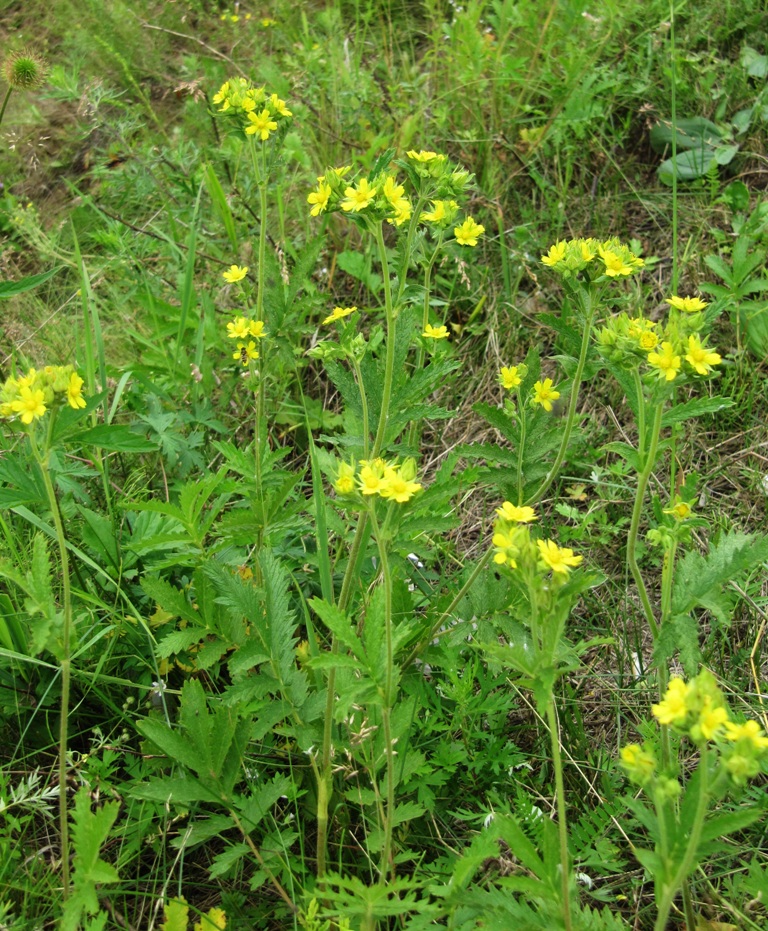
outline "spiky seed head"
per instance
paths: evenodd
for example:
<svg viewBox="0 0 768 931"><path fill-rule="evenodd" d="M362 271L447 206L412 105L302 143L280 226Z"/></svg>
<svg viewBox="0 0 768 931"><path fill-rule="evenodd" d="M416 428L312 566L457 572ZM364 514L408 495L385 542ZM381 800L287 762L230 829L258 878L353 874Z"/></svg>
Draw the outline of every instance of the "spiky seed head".
<svg viewBox="0 0 768 931"><path fill-rule="evenodd" d="M3 64L4 75L9 85L15 89L28 90L41 86L46 79L49 69L48 64L44 58L28 47L9 54Z"/></svg>

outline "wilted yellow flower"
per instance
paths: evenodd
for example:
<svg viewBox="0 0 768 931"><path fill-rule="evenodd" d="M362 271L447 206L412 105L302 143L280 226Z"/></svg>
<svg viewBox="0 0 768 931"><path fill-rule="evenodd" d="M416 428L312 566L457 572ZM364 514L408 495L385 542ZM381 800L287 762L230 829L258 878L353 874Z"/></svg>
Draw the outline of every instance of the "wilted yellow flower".
<svg viewBox="0 0 768 931"><path fill-rule="evenodd" d="M284 100L280 99L276 93L272 93L270 96L270 103L275 112L284 117L291 117L293 112L288 109Z"/></svg>
<svg viewBox="0 0 768 931"><path fill-rule="evenodd" d="M438 200L431 204L432 209L421 213L420 217L421 221L437 223L443 220L446 215L446 201Z"/></svg>
<svg viewBox="0 0 768 931"><path fill-rule="evenodd" d="M653 777L656 767L656 760L652 752L636 744L628 744L620 750L621 763L635 783L643 785Z"/></svg>
<svg viewBox="0 0 768 931"><path fill-rule="evenodd" d="M700 732L701 736L706 740L712 740L715 735L721 730L728 720L728 712L726 708L722 706L716 706L709 700L707 700L698 720L692 729L692 738L698 736L696 731Z"/></svg>
<svg viewBox="0 0 768 931"><path fill-rule="evenodd" d="M502 530L498 530L493 535L492 542L497 551L494 555L494 562L499 565L506 565L513 569L517 568L516 556L518 555L519 551L513 536L509 533Z"/></svg>
<svg viewBox="0 0 768 931"><path fill-rule="evenodd" d="M344 495L348 495L353 493L355 489L355 466L345 462L341 462L339 466L336 480L333 486L337 493Z"/></svg>
<svg viewBox="0 0 768 931"><path fill-rule="evenodd" d="M686 520L692 513L692 507L688 502L682 501L678 501L669 508L664 509L664 513L672 515L678 520Z"/></svg>

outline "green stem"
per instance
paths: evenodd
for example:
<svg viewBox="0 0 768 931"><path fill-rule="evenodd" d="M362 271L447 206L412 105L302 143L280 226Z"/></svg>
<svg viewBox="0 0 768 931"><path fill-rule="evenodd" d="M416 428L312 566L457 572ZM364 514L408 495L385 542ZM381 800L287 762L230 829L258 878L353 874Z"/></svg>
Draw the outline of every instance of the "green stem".
<svg viewBox="0 0 768 931"><path fill-rule="evenodd" d="M332 787L332 776L331 759L336 669L331 667L328 676L326 702L323 725L323 741L318 780L318 816L317 861L316 866L318 879L324 875L326 868L328 829L328 811ZM368 515L364 511L359 517L339 598L338 607L342 612L347 609L351 595L353 580L356 574L355 569L367 526ZM331 647L331 655L339 653L338 639L333 637Z"/></svg>
<svg viewBox="0 0 768 931"><path fill-rule="evenodd" d="M441 230L436 247L425 269L424 276L424 296L422 322L422 332L424 332L429 322L429 317L431 290L431 275L435 260L442 244L443 233ZM420 436L420 421L413 421L409 429L408 446L414 448L418 445ZM419 347L415 369L416 374L423 368L426 354L423 342Z"/></svg>
<svg viewBox="0 0 768 931"><path fill-rule="evenodd" d="M386 770L386 802L384 822L384 837L380 870L380 881L385 884L389 875L392 856L392 821L395 809L394 756L391 727L391 709L394 703L393 688L394 671L393 666L392 605L392 582L385 539L378 524L375 511L375 502L371 502L369 513L380 558L384 592L384 613L386 656L385 681L385 693L383 699L382 718L385 746Z"/></svg>
<svg viewBox="0 0 768 931"><path fill-rule="evenodd" d="M448 606L431 626L427 635L420 640L402 664L401 669L407 668L436 635L440 629L450 617L472 587L479 576L491 560L493 553L493 549L488 549L475 566L467 580L452 600Z"/></svg>
<svg viewBox="0 0 768 931"><path fill-rule="evenodd" d="M520 506L523 502L523 465L524 451L526 439L526 428L527 424L526 413L523 408L521 396L518 389L517 393L517 403L518 415L520 422L520 433L517 462L517 501Z"/></svg>
<svg viewBox="0 0 768 931"><path fill-rule="evenodd" d="M558 727L553 698L550 696L547 705L547 720L550 733L553 763L555 772L559 838L560 842L561 892L563 903L563 920L566 931L572 931L570 891L570 870L568 854L568 837L562 760Z"/></svg>
<svg viewBox="0 0 768 931"><path fill-rule="evenodd" d="M358 385L361 401L363 424L363 458L368 460L370 438L369 431L369 414L366 393L361 369L359 361L353 357L352 362Z"/></svg>
<svg viewBox="0 0 768 931"><path fill-rule="evenodd" d="M678 891L692 870L694 865L706 814L709 795L709 753L705 746L701 751L699 766L700 779L699 784L699 796L693 824L690 831L684 855L672 879L663 885L663 890L653 931L664 931L672 904Z"/></svg>
<svg viewBox="0 0 768 931"><path fill-rule="evenodd" d="M254 174L258 185L260 202L258 260L257 279L256 321L264 321L263 303L266 257L267 207L267 182L266 145L262 142L261 147L262 163L259 167L256 151L256 143L253 139L250 145ZM261 506L259 543L263 542L266 519L262 483L263 446L264 440L265 384L266 341L262 341L259 363L259 379L257 396L254 441L255 465L257 489Z"/></svg>
<svg viewBox="0 0 768 931"><path fill-rule="evenodd" d="M639 476L627 542L627 562L636 585L647 621L655 642L659 634L659 627L656 621L648 593L637 562L636 553L636 546L641 515L643 508L646 489L655 464L660 434L663 409L663 402L656 404L648 450Z"/></svg>
<svg viewBox="0 0 768 931"><path fill-rule="evenodd" d="M572 383L566 422L559 449L553 465L545 478L532 495L525 501L525 505L532 505L540 501L556 477L565 456L574 422L583 372L587 357L595 310L595 305L592 294L588 291L583 291L581 295L584 309L584 326L579 356Z"/></svg>
<svg viewBox="0 0 768 931"><path fill-rule="evenodd" d="M54 419L53 412L50 417L45 449L41 455L31 431L29 435L33 454L40 467L53 519L61 564L63 604L62 651L61 662L61 689L59 743L59 807L63 892L63 902L67 901L70 891L67 781L68 775L67 751L68 737L68 719L71 677L71 654L72 614L69 564L65 533L56 495L49 471L50 440Z"/></svg>
<svg viewBox="0 0 768 931"><path fill-rule="evenodd" d="M0 109L0 124L1 126L6 109L7 105L13 89L13 87L9 85L3 101L2 106Z"/></svg>
<svg viewBox="0 0 768 931"><path fill-rule="evenodd" d="M380 455L384 440L389 414L389 409L394 371L395 343L395 330L396 324L392 301L390 275L385 243L383 238L382 223L377 223L375 230L375 235L382 267L385 301L385 310L387 331L386 336L386 348L385 369L380 416L372 454L373 459Z"/></svg>

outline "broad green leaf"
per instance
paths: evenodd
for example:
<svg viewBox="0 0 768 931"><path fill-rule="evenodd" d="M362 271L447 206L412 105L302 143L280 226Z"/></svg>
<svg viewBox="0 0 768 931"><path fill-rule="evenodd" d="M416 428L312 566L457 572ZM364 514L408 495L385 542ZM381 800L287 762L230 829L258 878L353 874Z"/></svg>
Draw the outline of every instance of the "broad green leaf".
<svg viewBox="0 0 768 931"><path fill-rule="evenodd" d="M658 168L657 172L659 179L662 183L671 185L675 174L680 181L693 180L707 175L711 167L716 164L716 149L705 147L680 152L673 158L666 159Z"/></svg>
<svg viewBox="0 0 768 931"><path fill-rule="evenodd" d="M679 403L664 412L662 418L662 427L666 427L692 418L730 408L734 406L735 401L731 398L717 396L710 398L706 397L693 399L683 403Z"/></svg>
<svg viewBox="0 0 768 931"><path fill-rule="evenodd" d="M158 448L156 443L149 440L144 436L131 430L130 426L124 425L101 424L81 432L70 438L71 441L94 446L106 450L138 453L143 452L155 452Z"/></svg>
<svg viewBox="0 0 768 931"><path fill-rule="evenodd" d="M660 123L653 127L650 133L650 140L654 151L661 153L671 150L672 141L675 137L678 151L690 149L713 148L723 141L723 133L721 129L708 119L701 117L695 117L688 119L679 119L673 129L672 123Z"/></svg>
<svg viewBox="0 0 768 931"><path fill-rule="evenodd" d="M40 274L26 277L15 281L0 282L0 299L13 297L19 294L35 288L49 279L59 272L65 266L61 265Z"/></svg>
<svg viewBox="0 0 768 931"><path fill-rule="evenodd" d="M701 831L700 843L703 844L745 829L765 816L763 808L756 805L753 808L716 814L706 820Z"/></svg>

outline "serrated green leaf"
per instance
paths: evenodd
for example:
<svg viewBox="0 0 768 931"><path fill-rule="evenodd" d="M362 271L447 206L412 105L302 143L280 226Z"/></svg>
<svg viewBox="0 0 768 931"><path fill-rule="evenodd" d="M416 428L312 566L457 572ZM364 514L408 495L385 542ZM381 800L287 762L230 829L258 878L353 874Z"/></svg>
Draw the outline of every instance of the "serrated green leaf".
<svg viewBox="0 0 768 931"><path fill-rule="evenodd" d="M693 550L678 562L673 589L672 609L675 614L687 614L714 588L722 586L768 560L768 536L746 534L736 531L722 535L704 557Z"/></svg>
<svg viewBox="0 0 768 931"><path fill-rule="evenodd" d="M689 419L733 407L735 403L734 399L717 396L709 398L696 398L686 402L677 404L663 413L662 420L662 427L666 427Z"/></svg>
<svg viewBox="0 0 768 931"><path fill-rule="evenodd" d="M164 920L161 926L161 931L187 931L188 925L189 907L183 897L180 899L173 899L164 905Z"/></svg>

